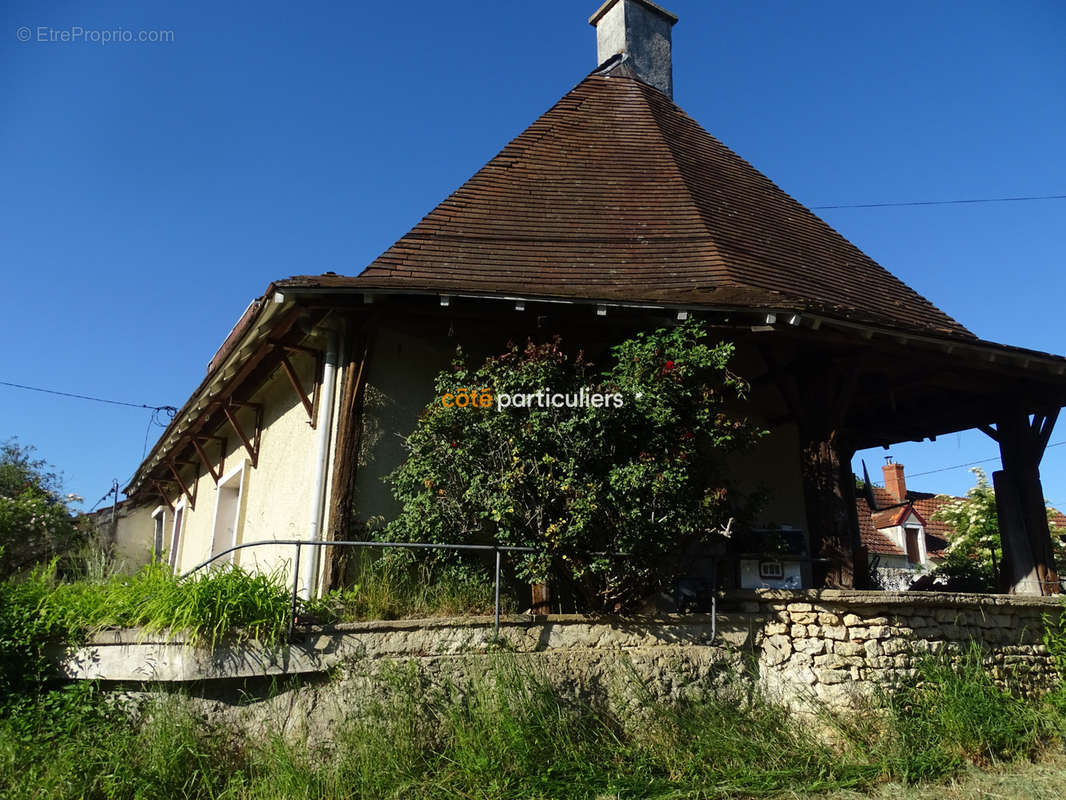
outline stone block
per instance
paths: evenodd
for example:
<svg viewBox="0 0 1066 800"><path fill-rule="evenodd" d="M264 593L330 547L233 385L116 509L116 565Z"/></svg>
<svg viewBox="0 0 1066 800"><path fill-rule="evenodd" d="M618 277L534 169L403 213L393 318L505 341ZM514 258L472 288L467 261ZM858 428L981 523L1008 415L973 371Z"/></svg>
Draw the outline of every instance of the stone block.
<svg viewBox="0 0 1066 800"><path fill-rule="evenodd" d="M843 683L849 679L849 674L846 672L829 668L816 668L814 671L820 683L828 685L834 685Z"/></svg>
<svg viewBox="0 0 1066 800"><path fill-rule="evenodd" d="M860 656L865 654L865 650L863 644L857 642L837 641L832 644L832 649L835 654L846 656Z"/></svg>
<svg viewBox="0 0 1066 800"><path fill-rule="evenodd" d="M817 655L826 651L826 641L821 638L806 638L793 641L793 647L795 651L805 653L811 655Z"/></svg>

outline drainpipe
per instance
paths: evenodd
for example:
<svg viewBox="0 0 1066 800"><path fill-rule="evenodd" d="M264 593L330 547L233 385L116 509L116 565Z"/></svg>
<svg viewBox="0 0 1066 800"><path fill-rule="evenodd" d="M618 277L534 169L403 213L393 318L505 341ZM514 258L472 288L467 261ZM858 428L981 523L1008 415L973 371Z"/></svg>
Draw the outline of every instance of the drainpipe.
<svg viewBox="0 0 1066 800"><path fill-rule="evenodd" d="M312 491L311 508L307 539L315 542L322 538L322 522L325 504L325 490L329 461L336 378L338 362L338 333L331 329L328 333L328 342L324 364L317 429L315 470ZM300 594L305 600L315 596L321 547L306 547L301 555L300 572Z"/></svg>

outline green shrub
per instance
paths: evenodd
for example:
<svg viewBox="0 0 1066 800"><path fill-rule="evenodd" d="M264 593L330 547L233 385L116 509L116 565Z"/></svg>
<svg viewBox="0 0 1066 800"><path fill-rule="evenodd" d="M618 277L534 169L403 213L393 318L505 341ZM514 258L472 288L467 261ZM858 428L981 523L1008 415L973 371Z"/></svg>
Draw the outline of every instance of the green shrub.
<svg viewBox="0 0 1066 800"><path fill-rule="evenodd" d="M762 497L740 493L731 480L728 456L750 449L766 433L743 416L748 386L727 367L735 349L728 343L711 341L704 326L692 321L672 328L640 333L612 348L606 369L598 373L581 353L567 354L559 340L512 348L472 369L458 355L454 364L435 378L437 399L426 407L406 444L408 456L388 478L402 510L379 535L397 541L490 544L531 548L533 552L513 559L514 574L527 583L554 582L568 586L587 610L631 610L685 569L678 554L718 540L731 518L739 524L751 519ZM489 398L524 395L521 406L479 407L443 404L444 398L460 393ZM604 406L576 405L581 391L610 397ZM544 394L573 398L574 407L551 405ZM430 561L450 560L436 553L424 557Z"/></svg>

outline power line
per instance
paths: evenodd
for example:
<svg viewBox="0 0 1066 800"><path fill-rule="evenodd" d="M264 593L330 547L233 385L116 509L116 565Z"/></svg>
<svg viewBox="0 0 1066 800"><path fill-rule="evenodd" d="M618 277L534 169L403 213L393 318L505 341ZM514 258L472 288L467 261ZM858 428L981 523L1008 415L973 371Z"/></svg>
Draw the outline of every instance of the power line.
<svg viewBox="0 0 1066 800"><path fill-rule="evenodd" d="M106 399L92 396L37 387L4 381L0 381L0 385L9 387L67 397L108 404L153 410L169 410L178 411L174 406L159 406Z"/></svg>
<svg viewBox="0 0 1066 800"><path fill-rule="evenodd" d="M908 475L909 478L919 477L943 472L998 461L998 457L992 458L956 465ZM1066 445L1066 440L1047 445L1048 449L1059 446Z"/></svg>
<svg viewBox="0 0 1066 800"><path fill-rule="evenodd" d="M873 203L846 204L811 206L811 210L848 209L928 206L975 204L1010 202L1055 200L1066 200L1066 194L1060 195L1026 196L987 198L961 199L926 201L883 202Z"/></svg>

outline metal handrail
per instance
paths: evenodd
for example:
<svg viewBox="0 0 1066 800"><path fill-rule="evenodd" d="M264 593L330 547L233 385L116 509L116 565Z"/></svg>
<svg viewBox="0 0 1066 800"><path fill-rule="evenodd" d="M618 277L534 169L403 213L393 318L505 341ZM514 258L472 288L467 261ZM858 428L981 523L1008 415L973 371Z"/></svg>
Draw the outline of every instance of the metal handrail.
<svg viewBox="0 0 1066 800"><path fill-rule="evenodd" d="M288 634L291 639L295 623L298 598L301 548L305 546L320 547L338 546L343 547L377 547L409 549L428 549L462 551L495 552L494 587L494 640L499 638L500 610L500 588L501 554L505 552L532 553L537 551L533 548L527 547L484 545L390 542L333 540L331 541L286 539L288 540L262 540L238 544L223 550L179 576L178 580L183 580L227 555L245 548L260 546L295 546L294 572L289 617Z"/></svg>
<svg viewBox="0 0 1066 800"><path fill-rule="evenodd" d="M182 574L177 580L183 580L227 555L245 548L264 546L295 546L294 571L289 615L288 636L292 638L295 623L298 598L301 548L305 546L320 547L351 547L360 548L375 547L409 549L427 549L459 551L493 552L495 556L494 575L494 640L499 640L501 555L505 553L537 553L536 548L513 546L363 541L285 539L281 540L261 540L238 544L221 551ZM717 637L717 597L712 593L711 602L712 629L711 636L712 643ZM589 555L600 556L609 555L627 557L629 553L618 552L614 553L596 552Z"/></svg>

